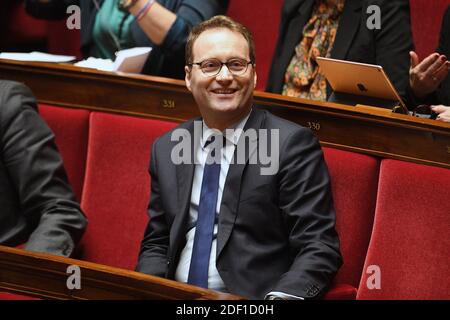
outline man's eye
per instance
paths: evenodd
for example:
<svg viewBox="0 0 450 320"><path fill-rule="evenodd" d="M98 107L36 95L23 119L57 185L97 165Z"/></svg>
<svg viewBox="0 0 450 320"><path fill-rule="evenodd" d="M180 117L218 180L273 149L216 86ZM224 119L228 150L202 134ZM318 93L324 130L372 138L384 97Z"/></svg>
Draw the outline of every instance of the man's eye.
<svg viewBox="0 0 450 320"><path fill-rule="evenodd" d="M239 60L231 60L233 61L229 61L228 65L232 68L243 68L245 65L245 63Z"/></svg>
<svg viewBox="0 0 450 320"><path fill-rule="evenodd" d="M209 62L205 62L202 64L202 68L209 69L213 69L218 67L218 64L216 62L210 61Z"/></svg>

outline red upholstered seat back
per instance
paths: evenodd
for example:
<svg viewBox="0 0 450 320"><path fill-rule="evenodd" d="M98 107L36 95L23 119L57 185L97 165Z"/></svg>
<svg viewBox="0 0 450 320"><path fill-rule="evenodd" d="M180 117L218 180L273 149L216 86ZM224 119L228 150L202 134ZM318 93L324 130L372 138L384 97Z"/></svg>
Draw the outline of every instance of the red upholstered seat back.
<svg viewBox="0 0 450 320"><path fill-rule="evenodd" d="M41 115L55 134L55 140L64 162L64 164L69 180L78 199L80 201L83 187L87 148L89 127L89 111L82 109L72 109L39 104L39 110Z"/></svg>
<svg viewBox="0 0 450 320"><path fill-rule="evenodd" d="M374 225L365 265L365 271L370 266L374 265L380 268L381 289L368 289L367 282L374 285L375 273L363 273L358 293L357 299L450 299L450 202L447 197L450 189L450 170L398 161L394 160L383 160L381 164L380 179Z"/></svg>
<svg viewBox="0 0 450 320"><path fill-rule="evenodd" d="M437 47L438 43L443 14L448 5L450 5L450 0L410 0L411 14L411 19L413 35L416 49L421 59L434 52Z"/></svg>
<svg viewBox="0 0 450 320"><path fill-rule="evenodd" d="M12 1L15 2L11 4L10 11L7 18L8 20L7 24L8 30L3 30L0 32L6 32L5 36L7 37L16 44L32 43L39 42L45 42L48 34L48 21L37 19L32 17L26 13L24 5L21 1ZM2 6L1 10L5 10ZM5 4L1 3L4 7Z"/></svg>
<svg viewBox="0 0 450 320"><path fill-rule="evenodd" d="M48 40L48 50L50 53L57 54L70 55L77 56L78 59L82 57L80 50L80 30L74 29L69 30L66 25L66 19L61 21L49 21Z"/></svg>
<svg viewBox="0 0 450 320"><path fill-rule="evenodd" d="M328 166L331 178L333 196L336 212L336 226L340 240L340 246L344 262L335 279L335 284L349 284L357 288L359 283L370 238L375 208L379 169L379 160L371 156L364 155L330 148L323 148L326 162Z"/></svg>
<svg viewBox="0 0 450 320"><path fill-rule="evenodd" d="M129 269L134 269L145 227L148 221L147 210L150 188L150 181L147 169L149 164L151 147L156 138L176 125L176 123L93 112L91 116L89 142L85 181L83 192L82 207L89 220L89 224L81 243L82 253L82 259L111 266Z"/></svg>
<svg viewBox="0 0 450 320"><path fill-rule="evenodd" d="M253 35L255 43L256 59L256 67L258 78L256 90L264 90L266 84L277 39L281 14L282 0L266 0L262 1L256 0L248 0L244 1L238 0L231 0L227 13L231 17L249 28Z"/></svg>

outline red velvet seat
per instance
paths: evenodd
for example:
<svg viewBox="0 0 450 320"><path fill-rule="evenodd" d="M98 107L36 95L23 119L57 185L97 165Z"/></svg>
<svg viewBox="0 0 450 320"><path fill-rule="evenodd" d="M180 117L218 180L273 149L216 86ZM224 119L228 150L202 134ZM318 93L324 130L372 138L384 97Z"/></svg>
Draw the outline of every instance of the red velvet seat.
<svg viewBox="0 0 450 320"><path fill-rule="evenodd" d="M89 220L89 225L81 243L82 253L82 259L111 266L129 269L134 269L139 251L140 243L148 220L146 212L149 198L150 181L147 169L149 164L151 146L156 138L176 125L176 123L93 112L91 113L89 143L85 181L82 200L82 207Z"/></svg>
<svg viewBox="0 0 450 320"><path fill-rule="evenodd" d="M21 295L9 293L7 292L0 292L0 300L40 300L40 299L28 296Z"/></svg>
<svg viewBox="0 0 450 320"><path fill-rule="evenodd" d="M333 196L336 213L336 226L340 240L340 247L344 262L337 275L334 282L338 287L344 284L352 286L355 294L358 287L370 238L375 208L379 170L379 160L375 157L329 148L323 148L326 162L330 172ZM334 298L334 292L329 292L325 298Z"/></svg>
<svg viewBox="0 0 450 320"><path fill-rule="evenodd" d="M381 272L377 274L372 272L363 274L358 292L357 299L450 299L450 202L447 197L450 189L450 170L434 167L392 160L383 160L381 164L379 189L373 230L365 264L365 271L370 266L378 266ZM380 280L381 289L372 288L378 275ZM368 281L371 288L367 285Z"/></svg>
<svg viewBox="0 0 450 320"><path fill-rule="evenodd" d="M39 104L39 110L41 115L55 134L55 140L63 159L65 168L74 191L78 199L81 199L82 190L84 179L89 127L89 111L82 109L72 109Z"/></svg>

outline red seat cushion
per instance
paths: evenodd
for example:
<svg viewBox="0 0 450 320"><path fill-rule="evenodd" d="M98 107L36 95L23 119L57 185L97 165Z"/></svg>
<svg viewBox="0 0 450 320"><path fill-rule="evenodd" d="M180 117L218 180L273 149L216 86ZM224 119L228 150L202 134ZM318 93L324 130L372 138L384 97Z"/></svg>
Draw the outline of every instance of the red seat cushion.
<svg viewBox="0 0 450 320"><path fill-rule="evenodd" d="M148 219L147 214L147 207L149 199L150 183L148 169L151 147L156 138L176 125L176 123L93 112L91 116L91 122L85 182L83 192L82 207L89 220L89 224L81 244L83 259L94 262L129 269L134 269L139 251L140 245Z"/></svg>
<svg viewBox="0 0 450 320"><path fill-rule="evenodd" d="M353 300L355 299L357 294L357 290L355 287L348 285L343 284L339 284L330 288L330 289L326 294L324 298L326 300Z"/></svg>
<svg viewBox="0 0 450 320"><path fill-rule="evenodd" d="M89 126L89 115L90 111L82 109L72 109L41 104L39 104L39 111L41 115L55 134L55 140L64 162L64 164L69 180L78 199L81 200L82 189L84 180Z"/></svg>
<svg viewBox="0 0 450 320"><path fill-rule="evenodd" d="M336 226L340 240L340 247L344 262L335 279L335 284L347 284L357 288L359 283L370 238L375 208L379 170L379 160L375 157L329 148L323 148L326 162L328 166L331 178L333 198L336 211Z"/></svg>
<svg viewBox="0 0 450 320"><path fill-rule="evenodd" d="M450 299L450 201L448 201L448 192L450 188L450 170L446 169L392 160L383 160L381 164L379 190L373 230L365 265L365 271L371 265L380 267L380 274L364 273L358 291L357 299ZM378 276L381 281L381 289L370 289L367 283L376 284L373 280Z"/></svg>

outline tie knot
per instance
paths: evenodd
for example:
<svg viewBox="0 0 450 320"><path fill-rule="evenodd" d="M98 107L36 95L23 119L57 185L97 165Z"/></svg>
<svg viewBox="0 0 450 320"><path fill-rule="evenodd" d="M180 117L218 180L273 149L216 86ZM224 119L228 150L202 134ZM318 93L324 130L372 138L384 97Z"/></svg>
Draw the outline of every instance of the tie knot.
<svg viewBox="0 0 450 320"><path fill-rule="evenodd" d="M211 164L220 164L221 162L221 151L225 145L226 143L226 138L221 134L213 134L215 135L211 135L205 143L205 147L208 154L206 162L206 164L210 165Z"/></svg>
<svg viewBox="0 0 450 320"><path fill-rule="evenodd" d="M206 147L213 148L213 147L217 148L221 148L225 145L226 141L226 139L224 135L220 134L213 134L207 139L204 145Z"/></svg>

